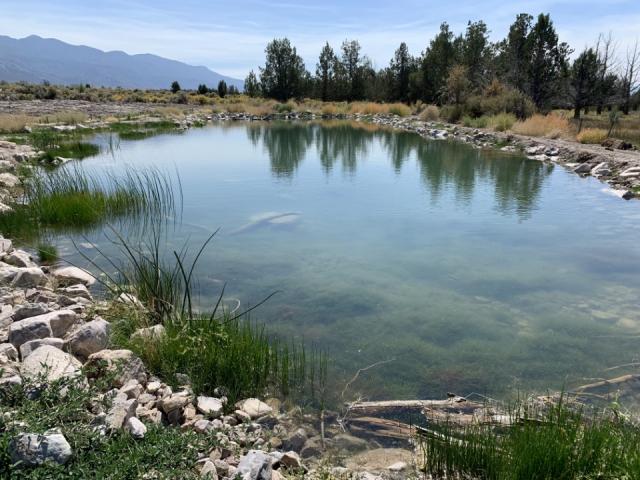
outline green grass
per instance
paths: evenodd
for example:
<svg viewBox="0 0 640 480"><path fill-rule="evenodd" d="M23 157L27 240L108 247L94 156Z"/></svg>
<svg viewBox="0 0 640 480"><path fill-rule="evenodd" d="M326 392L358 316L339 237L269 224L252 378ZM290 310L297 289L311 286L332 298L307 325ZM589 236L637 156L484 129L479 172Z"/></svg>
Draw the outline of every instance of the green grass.
<svg viewBox="0 0 640 480"><path fill-rule="evenodd" d="M175 133L181 131L176 128L175 122L166 120L162 120L158 121L136 122L118 122L110 124L108 129L113 132L117 133L120 139L125 140L140 140L164 133Z"/></svg>
<svg viewBox="0 0 640 480"><path fill-rule="evenodd" d="M55 245L49 244L45 242L41 241L36 247L37 252L40 263L45 264L51 264L58 260L59 256L58 251Z"/></svg>
<svg viewBox="0 0 640 480"><path fill-rule="evenodd" d="M433 426L431 433L420 435L419 440L424 456L426 472L438 477L447 474L448 478L472 478L497 480L576 479L640 479L640 429L617 415L591 412L588 416L584 410L568 407L562 401L557 405L550 407L544 412L519 406L510 417L516 420L513 426L498 427L478 424L462 427L449 423Z"/></svg>
<svg viewBox="0 0 640 480"><path fill-rule="evenodd" d="M76 384L72 379L63 379L50 383L39 381L25 381L24 385L0 391L0 412L11 412L10 419L0 416L0 479L103 479L148 478L172 479L176 478L193 479L200 478L194 468L200 453L207 453L218 444L214 434L200 434L164 426L149 425L144 440L135 440L125 431L104 436L97 432L91 424L90 405L99 405L104 409L108 408L108 401L96 401L97 396L107 384L93 384L87 387ZM53 428L59 428L73 449L73 457L66 466L60 466L51 464L26 469L11 465L7 447L12 437L23 432L42 433Z"/></svg>
<svg viewBox="0 0 640 480"><path fill-rule="evenodd" d="M155 170L136 171L128 170L120 177L110 174L102 176L87 173L76 165L70 166L50 172L37 171L29 178L25 179L24 194L24 202L13 205L14 211L0 215L0 231L16 239L25 241L37 239L47 232L85 231L106 222L118 219L135 218L148 219L155 216L163 217L172 213L175 207L173 190L169 180Z"/></svg>

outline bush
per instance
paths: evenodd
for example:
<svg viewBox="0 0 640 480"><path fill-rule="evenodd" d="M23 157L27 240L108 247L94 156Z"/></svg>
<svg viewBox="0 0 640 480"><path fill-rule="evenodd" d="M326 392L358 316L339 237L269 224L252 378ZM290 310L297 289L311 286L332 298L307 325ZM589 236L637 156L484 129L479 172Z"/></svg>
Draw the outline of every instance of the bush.
<svg viewBox="0 0 640 480"><path fill-rule="evenodd" d="M517 119L515 115L511 113L502 113L495 115L488 118L488 128L495 130L493 131L503 132L509 130L516 123Z"/></svg>
<svg viewBox="0 0 640 480"><path fill-rule="evenodd" d="M600 144L608 137L608 133L606 129L592 128L586 128L579 133L576 137L577 141L583 144Z"/></svg>
<svg viewBox="0 0 640 480"><path fill-rule="evenodd" d="M429 105L420 113L420 119L424 121L438 121L440 118L440 110L437 106L433 105Z"/></svg>
<svg viewBox="0 0 640 480"><path fill-rule="evenodd" d="M566 137L570 136L572 128L569 121L566 117L553 113L546 115L537 114L526 120L515 123L512 128L513 132L518 134L537 137L557 138L562 136Z"/></svg>
<svg viewBox="0 0 640 480"><path fill-rule="evenodd" d="M494 82L485 90L484 95L475 95L471 96L465 101L464 106L465 112L473 118L477 118L483 115L497 115L501 113L509 113L514 115L519 119L524 119L532 115L535 111L535 106L531 99L525 94L518 90L506 87Z"/></svg>
<svg viewBox="0 0 640 480"><path fill-rule="evenodd" d="M487 128L488 120L486 116L484 116L477 118L473 118L467 115L463 117L462 122L465 127L474 128Z"/></svg>
<svg viewBox="0 0 640 480"><path fill-rule="evenodd" d="M388 105L388 110L389 114L396 115L403 117L411 115L411 109L407 105L400 103L396 103Z"/></svg>
<svg viewBox="0 0 640 480"><path fill-rule="evenodd" d="M440 117L444 119L450 123L457 123L462 117L464 112L462 106L458 105L445 105L440 110Z"/></svg>

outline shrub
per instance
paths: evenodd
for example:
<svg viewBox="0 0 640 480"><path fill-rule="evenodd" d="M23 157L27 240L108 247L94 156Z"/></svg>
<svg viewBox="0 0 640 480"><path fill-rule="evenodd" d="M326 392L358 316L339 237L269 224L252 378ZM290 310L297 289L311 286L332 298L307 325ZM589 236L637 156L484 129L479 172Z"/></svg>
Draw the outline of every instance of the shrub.
<svg viewBox="0 0 640 480"><path fill-rule="evenodd" d="M515 133L529 136L542 137L557 138L562 136L566 137L570 136L571 130L571 126L569 120L564 116L553 113L546 115L537 114L523 121L519 121L513 125L512 130Z"/></svg>
<svg viewBox="0 0 640 480"><path fill-rule="evenodd" d="M488 117L484 116L477 118L473 118L467 115L463 117L462 122L465 127L476 128L486 128L488 123Z"/></svg>
<svg viewBox="0 0 640 480"><path fill-rule="evenodd" d="M428 105L422 112L420 115L420 119L424 121L438 121L440 118L440 110L437 106L433 105Z"/></svg>
<svg viewBox="0 0 640 480"><path fill-rule="evenodd" d="M278 113L289 113L295 110L296 106L294 102L290 101L289 101L285 103L279 103L275 105L274 110Z"/></svg>
<svg viewBox="0 0 640 480"><path fill-rule="evenodd" d="M450 123L456 123L462 118L463 114L463 107L459 105L445 105L440 110L440 117L444 119Z"/></svg>
<svg viewBox="0 0 640 480"><path fill-rule="evenodd" d="M499 132L503 132L509 130L516 123L517 119L515 115L511 113L502 113L488 117L488 128L492 129Z"/></svg>
<svg viewBox="0 0 640 480"><path fill-rule="evenodd" d="M592 128L586 128L576 135L576 140L583 144L600 144L608 137L608 133L606 129Z"/></svg>
<svg viewBox="0 0 640 480"><path fill-rule="evenodd" d="M408 116L411 115L411 108L404 104L400 103L396 103L388 105L388 113L402 117Z"/></svg>

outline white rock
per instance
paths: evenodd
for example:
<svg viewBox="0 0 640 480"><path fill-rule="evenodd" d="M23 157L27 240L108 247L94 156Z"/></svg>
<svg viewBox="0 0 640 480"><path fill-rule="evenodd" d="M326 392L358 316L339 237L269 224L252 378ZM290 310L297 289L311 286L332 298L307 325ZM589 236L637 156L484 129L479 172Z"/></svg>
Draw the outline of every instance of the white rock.
<svg viewBox="0 0 640 480"><path fill-rule="evenodd" d="M98 316L97 318L82 325L70 334L66 341L66 349L82 359L86 359L92 354L100 351L106 348L108 344L110 328L110 324Z"/></svg>
<svg viewBox="0 0 640 480"><path fill-rule="evenodd" d="M125 293L121 293L117 300L128 305L130 305L134 306L138 308L144 308L144 306L140 300L135 296L133 294Z"/></svg>
<svg viewBox="0 0 640 480"><path fill-rule="evenodd" d="M197 410L207 416L211 418L217 418L221 416L223 412L223 404L221 400L217 398L204 396L197 396Z"/></svg>
<svg viewBox="0 0 640 480"><path fill-rule="evenodd" d="M67 266L54 270L52 273L60 285L71 285L79 283L86 285L92 285L96 281L95 277L85 270L72 266Z"/></svg>
<svg viewBox="0 0 640 480"><path fill-rule="evenodd" d="M137 418L133 416L126 421L126 430L130 433L133 438L138 439L143 439L147 431L147 427Z"/></svg>
<svg viewBox="0 0 640 480"><path fill-rule="evenodd" d="M124 427L130 418L135 416L138 404L136 399L127 399L126 395L119 394L114 399L110 409L107 413L105 421L105 424L108 429L112 431L118 430Z"/></svg>
<svg viewBox="0 0 640 480"><path fill-rule="evenodd" d="M50 312L49 307L45 303L39 302L41 303L26 303L21 305L16 308L12 315L13 320L17 321L45 314Z"/></svg>
<svg viewBox="0 0 640 480"><path fill-rule="evenodd" d="M271 480L272 476L272 458L264 452L259 450L250 450L245 456L241 458L237 468L236 475L239 475L242 480Z"/></svg>
<svg viewBox="0 0 640 480"><path fill-rule="evenodd" d="M11 251L12 247L12 243L10 239L5 239L4 237L0 236L0 253L5 253Z"/></svg>
<svg viewBox="0 0 640 480"><path fill-rule="evenodd" d="M42 317L48 319L53 335L60 338L64 337L76 320L77 320L78 316L74 311L67 309L48 313L41 316ZM38 318L37 316L32 318Z"/></svg>
<svg viewBox="0 0 640 480"><path fill-rule="evenodd" d="M20 183L20 181L18 177L10 173L0 173L0 186L11 188L15 187L16 186Z"/></svg>
<svg viewBox="0 0 640 480"><path fill-rule="evenodd" d="M214 463L207 459L204 463L200 472L200 476L209 480L217 480L218 478L217 471Z"/></svg>
<svg viewBox="0 0 640 480"><path fill-rule="evenodd" d="M12 281L12 287L30 288L40 286L46 284L47 280L47 277L41 269L37 267L31 267L27 268L18 268Z"/></svg>
<svg viewBox="0 0 640 480"><path fill-rule="evenodd" d="M122 387L130 380L134 379L145 386L147 382L146 370L143 363L131 350L109 350L105 349L90 355L86 365L91 371L91 375L98 376L106 372L115 373L113 380L113 385L118 388Z"/></svg>
<svg viewBox="0 0 640 480"><path fill-rule="evenodd" d="M407 469L407 463L402 461L399 461L394 463L388 467L388 470L392 472L399 472L403 471Z"/></svg>
<svg viewBox="0 0 640 480"><path fill-rule="evenodd" d="M236 408L246 413L252 420L271 413L272 409L270 406L256 398L249 398L241 401L236 404Z"/></svg>
<svg viewBox="0 0 640 480"><path fill-rule="evenodd" d="M31 340L25 343L20 346L20 355L23 361L27 357L34 351L40 347L44 345L48 345L56 348L62 350L64 343L63 339L52 337L47 338Z"/></svg>
<svg viewBox="0 0 640 480"><path fill-rule="evenodd" d="M69 297L77 297L84 298L88 300L92 300L92 296L87 288L84 284L76 284L59 290Z"/></svg>
<svg viewBox="0 0 640 480"><path fill-rule="evenodd" d="M24 251L20 250L13 250L12 252L4 256L3 261L9 264L17 267L28 268L37 266L33 261L31 255Z"/></svg>
<svg viewBox="0 0 640 480"><path fill-rule="evenodd" d="M53 335L48 319L44 315L40 315L15 322L10 325L8 337L10 342L17 348L28 341L43 338L52 337Z"/></svg>
<svg viewBox="0 0 640 480"><path fill-rule="evenodd" d="M80 362L70 355L50 345L43 345L35 350L23 360L21 368L22 377L35 378L43 374L49 382L65 377L74 377L78 375L82 366Z"/></svg>
<svg viewBox="0 0 640 480"><path fill-rule="evenodd" d="M10 343L4 343L0 344L0 355L4 355L10 360L17 361L18 359L18 352L16 348Z"/></svg>
<svg viewBox="0 0 640 480"><path fill-rule="evenodd" d="M42 435L38 434L27 434L19 435L10 442L9 451L13 463L20 462L25 465L30 466L35 466L43 463L49 461L62 465L68 462L72 455L72 449L64 436L59 433L51 433Z"/></svg>
<svg viewBox="0 0 640 480"><path fill-rule="evenodd" d="M160 324L149 327L138 329L132 334L131 338L134 339L150 340L163 338L166 334L166 330L164 326Z"/></svg>

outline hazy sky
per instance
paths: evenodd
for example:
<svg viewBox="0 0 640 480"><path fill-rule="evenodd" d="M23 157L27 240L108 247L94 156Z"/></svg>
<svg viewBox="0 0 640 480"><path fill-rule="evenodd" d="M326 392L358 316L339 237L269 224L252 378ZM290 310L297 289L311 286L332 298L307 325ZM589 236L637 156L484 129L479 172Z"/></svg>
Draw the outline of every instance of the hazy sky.
<svg viewBox="0 0 640 480"><path fill-rule="evenodd" d="M437 31L441 22L447 21L456 32L463 31L468 20L484 20L491 31L492 39L503 38L517 13L551 13L561 39L568 42L577 50L595 42L599 32L614 32L620 54L640 36L640 0L545 0L514 2L490 0L479 1L361 0L354 1L316 0L227 0L223 1L182 0L0 0L0 33L17 38L35 34L45 37L54 37L70 43L87 45L106 50L122 50L128 53L152 53L193 64L204 65L224 74L242 78L251 70L264 62L264 46L271 38L287 36L299 50L309 70L314 70L319 49L327 40L337 49L344 38L359 40L365 53L373 60L376 68L386 65L400 42L405 40L413 54L419 54Z"/></svg>

